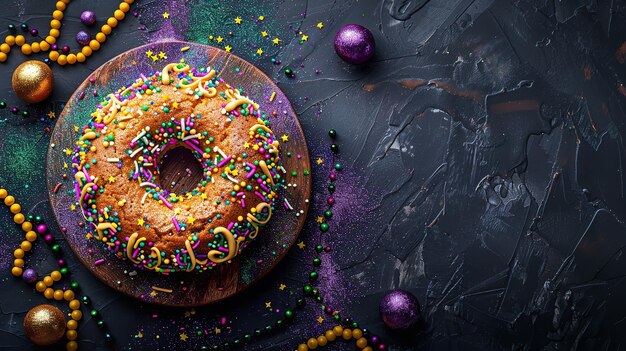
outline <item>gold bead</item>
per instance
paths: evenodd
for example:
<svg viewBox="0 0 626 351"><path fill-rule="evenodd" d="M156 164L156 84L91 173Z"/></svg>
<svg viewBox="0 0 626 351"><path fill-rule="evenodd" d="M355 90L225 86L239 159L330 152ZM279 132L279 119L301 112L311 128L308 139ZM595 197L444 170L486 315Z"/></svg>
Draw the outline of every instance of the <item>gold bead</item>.
<svg viewBox="0 0 626 351"><path fill-rule="evenodd" d="M25 237L29 242L33 242L37 239L37 235L36 232L32 231L28 231L25 236Z"/></svg>
<svg viewBox="0 0 626 351"><path fill-rule="evenodd" d="M22 46L25 42L25 37L22 35L17 35L15 38L15 44L19 46Z"/></svg>
<svg viewBox="0 0 626 351"><path fill-rule="evenodd" d="M67 329L74 330L77 328L78 324L75 320L68 320L66 325L67 327Z"/></svg>
<svg viewBox="0 0 626 351"><path fill-rule="evenodd" d="M53 19L50 23L50 27L54 29L60 29L62 24L59 20Z"/></svg>
<svg viewBox="0 0 626 351"><path fill-rule="evenodd" d="M76 321L80 320L82 317L82 312L79 310L73 310L71 313L71 318Z"/></svg>
<svg viewBox="0 0 626 351"><path fill-rule="evenodd" d="M24 260L20 258L16 258L15 260L14 258L14 266L17 267L23 268L25 263L24 264Z"/></svg>
<svg viewBox="0 0 626 351"><path fill-rule="evenodd" d="M7 54L0 52L0 62L4 62L6 61L8 57Z"/></svg>
<svg viewBox="0 0 626 351"><path fill-rule="evenodd" d="M67 56L63 54L59 55L59 56L57 60L57 63L63 66L63 65L67 64Z"/></svg>
<svg viewBox="0 0 626 351"><path fill-rule="evenodd" d="M112 29L109 25L105 24L101 27L101 32L105 34L105 35L109 35L112 31Z"/></svg>
<svg viewBox="0 0 626 351"><path fill-rule="evenodd" d="M59 301L63 300L63 290L62 290L59 289L54 291L53 296L55 300Z"/></svg>
<svg viewBox="0 0 626 351"><path fill-rule="evenodd" d="M27 221L25 221L21 226L22 230L26 232L30 231L32 228L32 223Z"/></svg>
<svg viewBox="0 0 626 351"><path fill-rule="evenodd" d="M122 11L126 13L127 11L128 13L130 9L130 5L124 2L122 3L120 3L119 8Z"/></svg>
<svg viewBox="0 0 626 351"><path fill-rule="evenodd" d="M71 341L76 339L77 337L77 331L75 330L68 330L66 333L66 335L67 339Z"/></svg>
<svg viewBox="0 0 626 351"><path fill-rule="evenodd" d="M15 203L14 204L10 206L10 211L12 214L16 214L21 212L21 206L19 204Z"/></svg>
<svg viewBox="0 0 626 351"><path fill-rule="evenodd" d="M2 43L0 46L0 52L5 53L5 54L10 52L10 46L6 43Z"/></svg>
<svg viewBox="0 0 626 351"><path fill-rule="evenodd" d="M373 351L372 347L368 346L364 348L363 351Z"/></svg>
<svg viewBox="0 0 626 351"><path fill-rule="evenodd" d="M50 60L55 61L57 61L60 55L58 51L50 51L49 56Z"/></svg>
<svg viewBox="0 0 626 351"><path fill-rule="evenodd" d="M50 272L50 276L53 280L54 281L60 281L62 278L62 274L57 270Z"/></svg>
<svg viewBox="0 0 626 351"><path fill-rule="evenodd" d="M5 199L8 195L8 193L6 189L2 188L0 188L0 199Z"/></svg>
<svg viewBox="0 0 626 351"><path fill-rule="evenodd" d="M19 213L14 215L14 221L16 224L20 224L24 222L25 220L25 216L21 213Z"/></svg>
<svg viewBox="0 0 626 351"><path fill-rule="evenodd" d="M4 198L4 203L6 206L10 206L15 203L15 198L13 196L9 195Z"/></svg>
<svg viewBox="0 0 626 351"><path fill-rule="evenodd" d="M125 17L125 13L119 9L114 11L114 18L119 21L123 20Z"/></svg>
<svg viewBox="0 0 626 351"><path fill-rule="evenodd" d="M61 20L63 19L64 15L62 11L56 10L53 13L53 18L60 21Z"/></svg>
<svg viewBox="0 0 626 351"><path fill-rule="evenodd" d="M23 271L21 267L13 267L11 271L12 275L16 277L18 277L22 275Z"/></svg>
<svg viewBox="0 0 626 351"><path fill-rule="evenodd" d="M344 329L342 335L343 339L346 340L350 340L352 337L352 331L349 329Z"/></svg>
<svg viewBox="0 0 626 351"><path fill-rule="evenodd" d="M309 349L307 345L305 344L300 344L297 349L297 351L308 351Z"/></svg>
<svg viewBox="0 0 626 351"><path fill-rule="evenodd" d="M361 329L354 329L352 332L352 337L355 339L360 339L363 335L363 333Z"/></svg>
<svg viewBox="0 0 626 351"><path fill-rule="evenodd" d="M46 289L43 294L46 299L52 299L54 296L54 289L50 288L46 288Z"/></svg>
<svg viewBox="0 0 626 351"><path fill-rule="evenodd" d="M49 34L51 36L55 38L58 38L60 35L60 30L56 29L50 29Z"/></svg>
<svg viewBox="0 0 626 351"><path fill-rule="evenodd" d="M366 347L367 345L367 339L363 337L361 337L356 341L356 345L357 347L362 349Z"/></svg>
<svg viewBox="0 0 626 351"><path fill-rule="evenodd" d="M66 4L64 2L60 1L59 0L56 4L56 9L60 11L64 11L66 8Z"/></svg>
<svg viewBox="0 0 626 351"><path fill-rule="evenodd" d="M318 347L318 343L316 338L311 338L307 341L307 345L309 349L313 350L317 348Z"/></svg>
<svg viewBox="0 0 626 351"><path fill-rule="evenodd" d="M76 341L69 341L66 345L66 350L69 351L76 351L78 349L78 345Z"/></svg>
<svg viewBox="0 0 626 351"><path fill-rule="evenodd" d="M39 45L41 49L41 51L48 51L50 48L51 47L49 43L44 40L39 43Z"/></svg>
<svg viewBox="0 0 626 351"><path fill-rule="evenodd" d="M44 284L48 287L52 286L53 282L54 282L52 278L49 276L45 276L43 279Z"/></svg>
<svg viewBox="0 0 626 351"><path fill-rule="evenodd" d="M52 36L48 35L45 39L46 42L51 45L56 43L56 38Z"/></svg>
<svg viewBox="0 0 626 351"><path fill-rule="evenodd" d="M31 44L31 48L33 53L37 53L41 51L41 48L39 42L34 42Z"/></svg>
<svg viewBox="0 0 626 351"><path fill-rule="evenodd" d="M116 27L118 23L117 19L113 17L109 17L107 20L107 24L111 27L114 28Z"/></svg>
<svg viewBox="0 0 626 351"><path fill-rule="evenodd" d="M5 37L5 43L6 43L10 46L11 46L15 45L16 41L16 40L15 36L11 35L7 35L9 36Z"/></svg>
<svg viewBox="0 0 626 351"><path fill-rule="evenodd" d="M31 250L32 249L32 245L31 242L24 240L26 241L22 241L21 245L20 243L20 247L23 251L27 252Z"/></svg>
<svg viewBox="0 0 626 351"><path fill-rule="evenodd" d="M92 39L89 44L89 46L93 51L97 51L100 47L100 43L97 40L93 39Z"/></svg>
<svg viewBox="0 0 626 351"><path fill-rule="evenodd" d="M324 336L318 336L317 339L318 345L322 347L326 346L328 342L327 338Z"/></svg>
<svg viewBox="0 0 626 351"><path fill-rule="evenodd" d="M133 4L134 2L134 0L123 0L126 2L124 3Z"/></svg>
<svg viewBox="0 0 626 351"><path fill-rule="evenodd" d="M337 336L341 336L343 332L343 327L339 325L338 325L333 328L333 333Z"/></svg>
<svg viewBox="0 0 626 351"><path fill-rule="evenodd" d="M40 60L31 60L21 63L15 70L12 77L12 87L18 97L29 103L35 103L43 101L49 96L52 91L54 83L54 79L51 68ZM23 48L27 45L21 47Z"/></svg>
<svg viewBox="0 0 626 351"><path fill-rule="evenodd" d="M334 334L333 330L327 330L325 333L325 335L326 339L330 342L332 342L336 339L336 335Z"/></svg>
<svg viewBox="0 0 626 351"><path fill-rule="evenodd" d="M42 281L38 281L35 286L35 289L39 292L43 292L47 288L44 282Z"/></svg>
<svg viewBox="0 0 626 351"><path fill-rule="evenodd" d="M67 301L74 301L75 294L74 293L72 290L66 290L65 292L64 290L63 298Z"/></svg>
<svg viewBox="0 0 626 351"><path fill-rule="evenodd" d="M45 346L51 345L59 341L64 336L66 331L65 324L66 324L63 312L52 305L44 304L32 308L26 315L24 319L24 332L28 339L36 345Z"/></svg>
<svg viewBox="0 0 626 351"><path fill-rule="evenodd" d="M77 62L81 62L81 63L85 61L86 61L86 56L81 52L80 52L76 54L76 58Z"/></svg>
<svg viewBox="0 0 626 351"><path fill-rule="evenodd" d="M91 50L90 46L83 46L82 51L81 49L82 54L86 56L87 57L91 56L92 52L92 48Z"/></svg>
<svg viewBox="0 0 626 351"><path fill-rule="evenodd" d="M75 64L77 60L76 55L72 53L68 55L67 56L67 60L68 64Z"/></svg>
<svg viewBox="0 0 626 351"><path fill-rule="evenodd" d="M80 308L80 304L79 300L75 299L70 301L69 306L71 310L78 310ZM68 290L66 291L70 291L72 290Z"/></svg>
<svg viewBox="0 0 626 351"><path fill-rule="evenodd" d="M104 43L106 40L106 35L104 33L100 32L96 34L95 39L100 43Z"/></svg>
<svg viewBox="0 0 626 351"><path fill-rule="evenodd" d="M20 248L15 250L14 251L14 257L20 259L24 257L24 251Z"/></svg>

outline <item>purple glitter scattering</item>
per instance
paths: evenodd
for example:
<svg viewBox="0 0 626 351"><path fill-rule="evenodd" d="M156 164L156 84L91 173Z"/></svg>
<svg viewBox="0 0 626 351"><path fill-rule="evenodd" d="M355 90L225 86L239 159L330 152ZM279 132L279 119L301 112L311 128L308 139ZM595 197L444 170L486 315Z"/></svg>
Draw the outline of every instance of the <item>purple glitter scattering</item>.
<svg viewBox="0 0 626 351"><path fill-rule="evenodd" d="M344 25L337 33L334 42L334 47L337 54L345 61L352 64L360 64L369 60L374 56L375 50L375 41L373 35L369 29L357 24Z"/></svg>
<svg viewBox="0 0 626 351"><path fill-rule="evenodd" d="M406 330L416 325L420 317L420 306L416 297L408 291L397 289L388 292L382 299L379 306L381 318L387 327L393 330Z"/></svg>

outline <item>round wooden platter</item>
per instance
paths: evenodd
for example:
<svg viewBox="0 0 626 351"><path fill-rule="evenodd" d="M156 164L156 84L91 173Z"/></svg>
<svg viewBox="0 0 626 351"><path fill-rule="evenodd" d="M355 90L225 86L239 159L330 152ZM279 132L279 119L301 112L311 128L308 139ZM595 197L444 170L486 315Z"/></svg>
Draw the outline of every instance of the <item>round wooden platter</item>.
<svg viewBox="0 0 626 351"><path fill-rule="evenodd" d="M208 304L231 296L243 290L265 275L280 261L296 240L307 214L312 180L310 176L304 176L303 172L310 169L309 156L304 135L296 115L285 95L263 72L241 58L217 48L188 42L169 41L142 46L119 55L96 70L80 85L68 102L58 120L50 141L47 162L47 183L50 201L60 227L66 228L64 233L67 243L86 267L102 281L114 289L146 302L172 306L190 307ZM293 185L279 192L280 197L270 223L263 228L256 239L239 255L229 263L219 265L215 270L199 273L175 273L166 275L135 267L130 261L120 259L104 249L99 241L88 238L88 230L80 225L83 218L75 196L70 155L80 134L78 130L88 123L91 114L106 95L132 82L143 73L159 71L168 63L182 60L194 67L211 67L230 85L240 88L268 114L276 135L287 135L290 141L280 144L284 168L289 171L285 180ZM157 55L162 52L168 57L154 61L146 54L148 50ZM184 173L184 162L171 166L180 170L169 174ZM297 171L298 176L291 176L291 171ZM285 200L291 205L292 209L288 210ZM290 157L285 156L287 152L292 152Z"/></svg>

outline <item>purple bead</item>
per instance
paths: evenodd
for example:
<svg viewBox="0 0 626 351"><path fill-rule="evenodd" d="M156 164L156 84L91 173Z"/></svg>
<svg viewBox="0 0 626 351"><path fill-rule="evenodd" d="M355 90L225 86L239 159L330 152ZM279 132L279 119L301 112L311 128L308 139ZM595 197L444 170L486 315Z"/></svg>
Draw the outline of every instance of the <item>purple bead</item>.
<svg viewBox="0 0 626 351"><path fill-rule="evenodd" d="M335 201L333 197L329 197L327 200L327 202L329 205L333 205L335 202Z"/></svg>
<svg viewBox="0 0 626 351"><path fill-rule="evenodd" d="M58 50L58 45L56 44L52 44L51 46L51 50L56 51L54 50Z"/></svg>
<svg viewBox="0 0 626 351"><path fill-rule="evenodd" d="M65 265L65 261L63 259L59 259L57 262L60 267L66 266Z"/></svg>
<svg viewBox="0 0 626 351"><path fill-rule="evenodd" d="M89 26L93 26L96 22L96 16L94 12L89 10L88 10L81 12L80 19L81 21L84 25Z"/></svg>
<svg viewBox="0 0 626 351"><path fill-rule="evenodd" d="M386 345L384 344L380 344L378 347L378 349L382 351L386 350Z"/></svg>
<svg viewBox="0 0 626 351"><path fill-rule="evenodd" d="M31 268L28 268L23 271L22 277L25 282L31 284L36 282L37 280L37 274L35 270Z"/></svg>
<svg viewBox="0 0 626 351"><path fill-rule="evenodd" d="M51 243L54 241L54 237L50 234L46 234L44 237L44 240L45 242L50 244Z"/></svg>
<svg viewBox="0 0 626 351"><path fill-rule="evenodd" d="M68 45L64 45L61 49L61 50L64 54L68 54L70 51L70 49Z"/></svg>
<svg viewBox="0 0 626 351"><path fill-rule="evenodd" d="M336 175L333 173L332 172L329 176L330 180L334 180L336 179Z"/></svg>
<svg viewBox="0 0 626 351"><path fill-rule="evenodd" d="M77 43L84 46L89 44L91 37L89 33L85 31L79 31L76 35L75 40L76 38Z"/></svg>
<svg viewBox="0 0 626 351"><path fill-rule="evenodd" d="M31 29L30 32L33 37L39 36L38 35L38 30L36 29Z"/></svg>
<svg viewBox="0 0 626 351"><path fill-rule="evenodd" d="M336 53L345 61L352 64L360 64L369 60L374 56L375 50L375 41L373 35L369 29L357 24L348 24L339 29L335 37L334 46Z"/></svg>
<svg viewBox="0 0 626 351"><path fill-rule="evenodd" d="M20 110L16 107L12 107L11 109L11 113L13 114L17 114L19 111Z"/></svg>
<svg viewBox="0 0 626 351"><path fill-rule="evenodd" d="M40 224L37 226L37 230L38 234L45 234L47 231L47 226L44 224Z"/></svg>
<svg viewBox="0 0 626 351"><path fill-rule="evenodd" d="M376 336L372 336L371 341L373 344L377 344L379 341L378 337Z"/></svg>
<svg viewBox="0 0 626 351"><path fill-rule="evenodd" d="M420 306L416 297L408 291L398 289L389 291L380 302L379 308L381 317L386 326L393 330L405 330L414 327L418 322L420 318Z"/></svg>

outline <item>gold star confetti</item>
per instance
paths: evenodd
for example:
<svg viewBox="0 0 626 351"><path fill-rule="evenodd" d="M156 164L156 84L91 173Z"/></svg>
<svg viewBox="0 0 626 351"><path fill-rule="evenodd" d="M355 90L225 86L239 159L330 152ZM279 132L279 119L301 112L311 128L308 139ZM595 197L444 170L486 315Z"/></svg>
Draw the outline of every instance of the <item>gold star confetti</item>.
<svg viewBox="0 0 626 351"><path fill-rule="evenodd" d="M264 19L264 16L262 15L257 18L261 21L265 20Z"/></svg>
<svg viewBox="0 0 626 351"><path fill-rule="evenodd" d="M273 44L275 45L279 45L280 40L281 41L280 39L276 37L276 38L273 39Z"/></svg>
<svg viewBox="0 0 626 351"><path fill-rule="evenodd" d="M271 309L271 302L265 302L265 307L269 309Z"/></svg>
<svg viewBox="0 0 626 351"><path fill-rule="evenodd" d="M232 47L228 45L225 47L225 51L227 52L231 52Z"/></svg>
<svg viewBox="0 0 626 351"><path fill-rule="evenodd" d="M207 197L206 193L202 193L201 197L203 200L207 198Z"/></svg>
<svg viewBox="0 0 626 351"><path fill-rule="evenodd" d="M263 37L269 36L268 35L267 31L262 31L261 34Z"/></svg>
<svg viewBox="0 0 626 351"><path fill-rule="evenodd" d="M289 141L289 137L285 134L284 133L281 137L282 141L285 142Z"/></svg>
<svg viewBox="0 0 626 351"><path fill-rule="evenodd" d="M151 50L147 50L149 51L146 51L146 55L149 57L150 57L154 54L153 53Z"/></svg>
<svg viewBox="0 0 626 351"><path fill-rule="evenodd" d="M76 210L76 207L73 203L70 207L71 210L74 211Z"/></svg>
<svg viewBox="0 0 626 351"><path fill-rule="evenodd" d="M154 291L155 290L151 291L150 296L153 297L154 297L158 294Z"/></svg>
<svg viewBox="0 0 626 351"><path fill-rule="evenodd" d="M108 180L110 184L111 183L114 183L116 180L117 179L113 176L109 176Z"/></svg>
<svg viewBox="0 0 626 351"><path fill-rule="evenodd" d="M320 325L324 320L325 319L321 316L320 315L317 319L317 321Z"/></svg>
<svg viewBox="0 0 626 351"><path fill-rule="evenodd" d="M235 19L235 23L239 25L240 24L242 23L242 19L240 17L236 17Z"/></svg>
<svg viewBox="0 0 626 351"><path fill-rule="evenodd" d="M216 39L217 42L220 43L224 40L223 39L221 36L218 36Z"/></svg>
<svg viewBox="0 0 626 351"><path fill-rule="evenodd" d="M319 22L317 25L317 28L322 29L324 26L323 22Z"/></svg>
<svg viewBox="0 0 626 351"><path fill-rule="evenodd" d="M318 165L323 163L323 159L322 158L318 158L317 161L317 163Z"/></svg>
<svg viewBox="0 0 626 351"><path fill-rule="evenodd" d="M167 59L166 55L165 53L161 51L158 55L159 59Z"/></svg>
<svg viewBox="0 0 626 351"><path fill-rule="evenodd" d="M183 334L180 334L180 338L182 341L186 341L188 338L188 337L185 333L181 333Z"/></svg>
<svg viewBox="0 0 626 351"><path fill-rule="evenodd" d="M178 102L174 102L172 105L173 108L178 108L179 104Z"/></svg>
<svg viewBox="0 0 626 351"><path fill-rule="evenodd" d="M50 111L47 115L50 119L52 119L56 117L56 115L54 111Z"/></svg>
<svg viewBox="0 0 626 351"><path fill-rule="evenodd" d="M65 161L63 165L64 168L68 168L68 165Z"/></svg>
<svg viewBox="0 0 626 351"><path fill-rule="evenodd" d="M216 327L215 330L215 334L220 334L221 333L221 329Z"/></svg>
<svg viewBox="0 0 626 351"><path fill-rule="evenodd" d="M279 290L283 291L286 287L286 285L284 284L280 284L279 286Z"/></svg>
<svg viewBox="0 0 626 351"><path fill-rule="evenodd" d="M259 55L262 55L263 54L263 50L260 48L255 52Z"/></svg>
<svg viewBox="0 0 626 351"><path fill-rule="evenodd" d="M163 18L168 19L169 17L170 16L168 12L165 12L162 14Z"/></svg>
<svg viewBox="0 0 626 351"><path fill-rule="evenodd" d="M142 338L143 336L142 332L140 330L137 334L138 339L139 338Z"/></svg>
<svg viewBox="0 0 626 351"><path fill-rule="evenodd" d="M143 218L139 218L141 219L138 219L138 224L139 226L143 226L145 222Z"/></svg>
<svg viewBox="0 0 626 351"><path fill-rule="evenodd" d="M249 148L250 146L249 142L245 142L244 144L244 148Z"/></svg>
<svg viewBox="0 0 626 351"><path fill-rule="evenodd" d="M192 216L190 216L187 221L187 223L192 224L195 222L195 218Z"/></svg>
<svg viewBox="0 0 626 351"><path fill-rule="evenodd" d="M308 36L306 35L302 35L301 40L301 41L305 42L303 41L308 41Z"/></svg>
<svg viewBox="0 0 626 351"><path fill-rule="evenodd" d="M134 60L130 63L132 63L132 65L136 65L136 61Z"/></svg>
<svg viewBox="0 0 626 351"><path fill-rule="evenodd" d="M322 216L318 216L316 221L318 222L316 223L323 223L323 218Z"/></svg>
<svg viewBox="0 0 626 351"><path fill-rule="evenodd" d="M297 245L299 249L302 249L306 246L304 242L302 241L297 244Z"/></svg>
<svg viewBox="0 0 626 351"><path fill-rule="evenodd" d="M154 63L155 62L158 60L158 56L154 55L150 57Z"/></svg>

